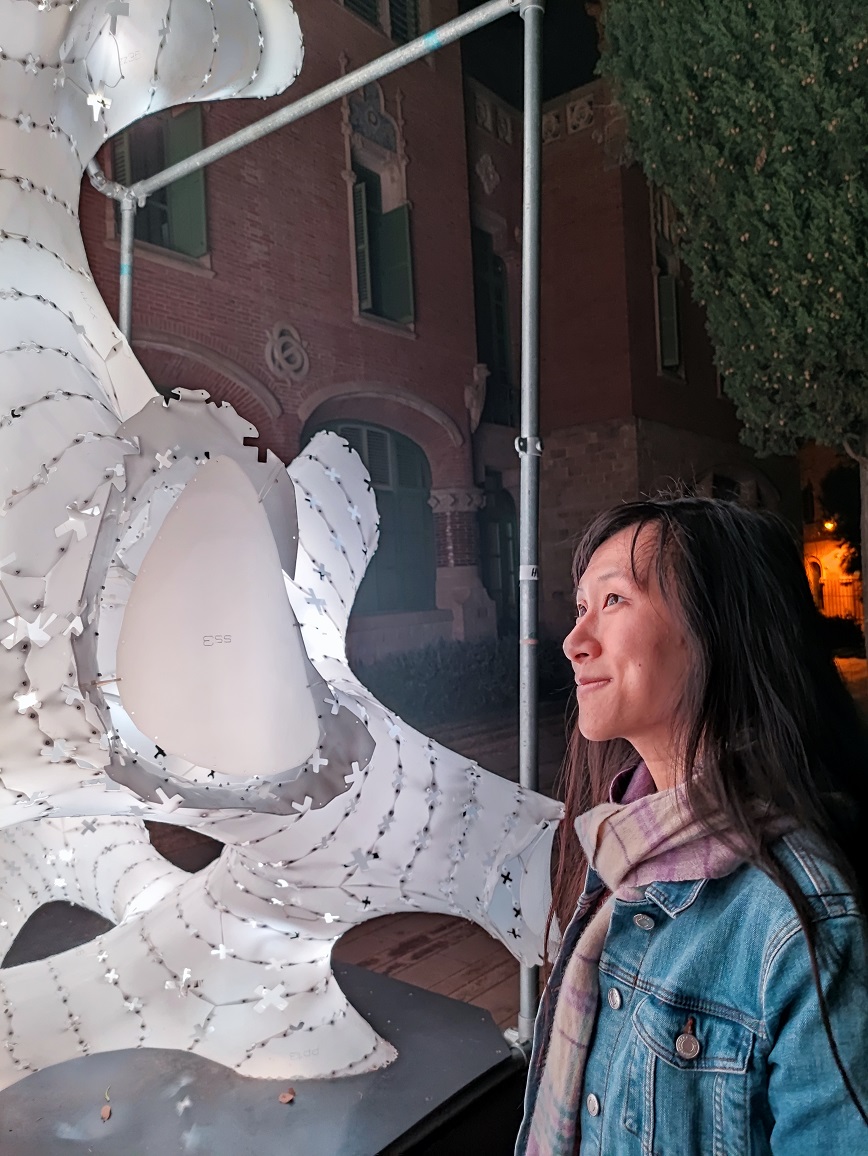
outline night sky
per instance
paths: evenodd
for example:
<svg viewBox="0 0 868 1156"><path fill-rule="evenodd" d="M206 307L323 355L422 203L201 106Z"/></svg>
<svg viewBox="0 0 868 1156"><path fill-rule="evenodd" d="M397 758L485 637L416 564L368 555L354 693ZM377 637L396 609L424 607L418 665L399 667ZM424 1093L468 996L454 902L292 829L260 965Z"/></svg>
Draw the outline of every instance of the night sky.
<svg viewBox="0 0 868 1156"><path fill-rule="evenodd" d="M596 31L593 19L587 15L582 0L547 0L544 28L543 63L543 100L549 100L593 79L597 55ZM462 40L463 63L467 72L515 107L522 107L522 66L523 22L517 14L507 16ZM481 0L461 0L461 10L466 11L477 6Z"/></svg>

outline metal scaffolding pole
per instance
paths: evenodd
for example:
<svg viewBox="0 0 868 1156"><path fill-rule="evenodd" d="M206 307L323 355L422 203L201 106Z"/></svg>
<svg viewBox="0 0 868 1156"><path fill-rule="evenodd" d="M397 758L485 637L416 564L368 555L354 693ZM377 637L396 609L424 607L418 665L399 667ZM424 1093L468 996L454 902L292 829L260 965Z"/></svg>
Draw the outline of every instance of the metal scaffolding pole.
<svg viewBox="0 0 868 1156"><path fill-rule="evenodd" d="M120 242L119 312L118 317L119 328L128 342L131 342L132 326L133 255L134 251L134 232L136 208L136 202L129 194L120 199L120 215L121 219Z"/></svg>
<svg viewBox="0 0 868 1156"><path fill-rule="evenodd" d="M522 788L538 789L538 540L540 460L542 449L539 433L539 345L541 137L542 98L541 73L542 28L546 0L521 0L520 12L524 22L524 92L522 268L521 419L517 448L520 458L519 571L519 777ZM538 1003L538 968L522 967L520 982L519 1042L531 1040Z"/></svg>

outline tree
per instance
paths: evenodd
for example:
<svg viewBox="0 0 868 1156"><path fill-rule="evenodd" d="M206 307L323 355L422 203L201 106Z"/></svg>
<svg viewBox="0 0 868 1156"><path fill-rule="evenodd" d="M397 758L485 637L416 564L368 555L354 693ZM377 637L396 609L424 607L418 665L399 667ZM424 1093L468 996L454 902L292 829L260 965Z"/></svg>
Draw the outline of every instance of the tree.
<svg viewBox="0 0 868 1156"><path fill-rule="evenodd" d="M604 35L601 65L627 115L632 151L649 178L665 190L680 216L680 249L692 273L694 292L707 311L708 328L725 388L743 424L743 440L761 453L791 452L806 438L846 450L860 462L863 551L868 551L868 348L868 148L868 7L863 0L609 0L601 6Z"/></svg>

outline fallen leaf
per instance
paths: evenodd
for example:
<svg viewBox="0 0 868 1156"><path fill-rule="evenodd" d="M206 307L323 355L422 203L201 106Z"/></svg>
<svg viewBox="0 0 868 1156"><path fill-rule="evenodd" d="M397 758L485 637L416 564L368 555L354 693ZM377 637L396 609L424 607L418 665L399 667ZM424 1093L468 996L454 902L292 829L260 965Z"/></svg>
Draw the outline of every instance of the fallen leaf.
<svg viewBox="0 0 868 1156"><path fill-rule="evenodd" d="M280 1103L284 1104L288 1104L294 1101L295 1097L295 1093L293 1088L290 1088L286 1091L281 1093L278 1098Z"/></svg>
<svg viewBox="0 0 868 1156"><path fill-rule="evenodd" d="M101 1118L104 1123L108 1121L112 1115L112 1111L111 1107L107 1104L102 1107L100 1114Z"/></svg>

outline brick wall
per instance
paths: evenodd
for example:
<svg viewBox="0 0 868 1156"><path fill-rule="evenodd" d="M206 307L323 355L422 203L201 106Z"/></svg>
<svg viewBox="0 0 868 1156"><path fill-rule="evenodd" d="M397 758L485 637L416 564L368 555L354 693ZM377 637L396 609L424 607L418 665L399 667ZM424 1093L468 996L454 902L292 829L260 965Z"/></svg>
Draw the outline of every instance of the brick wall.
<svg viewBox="0 0 868 1156"><path fill-rule="evenodd" d="M479 558L479 538L477 513L469 511L448 511L434 513L437 567L470 566L476 564Z"/></svg>
<svg viewBox="0 0 868 1156"><path fill-rule="evenodd" d="M553 432L546 440L542 461L540 527L541 549L541 630L558 638L566 632L572 611L571 559L576 543L589 522L598 512L621 501L636 498L638 491L638 475L636 426L632 420L614 421L587 424Z"/></svg>

